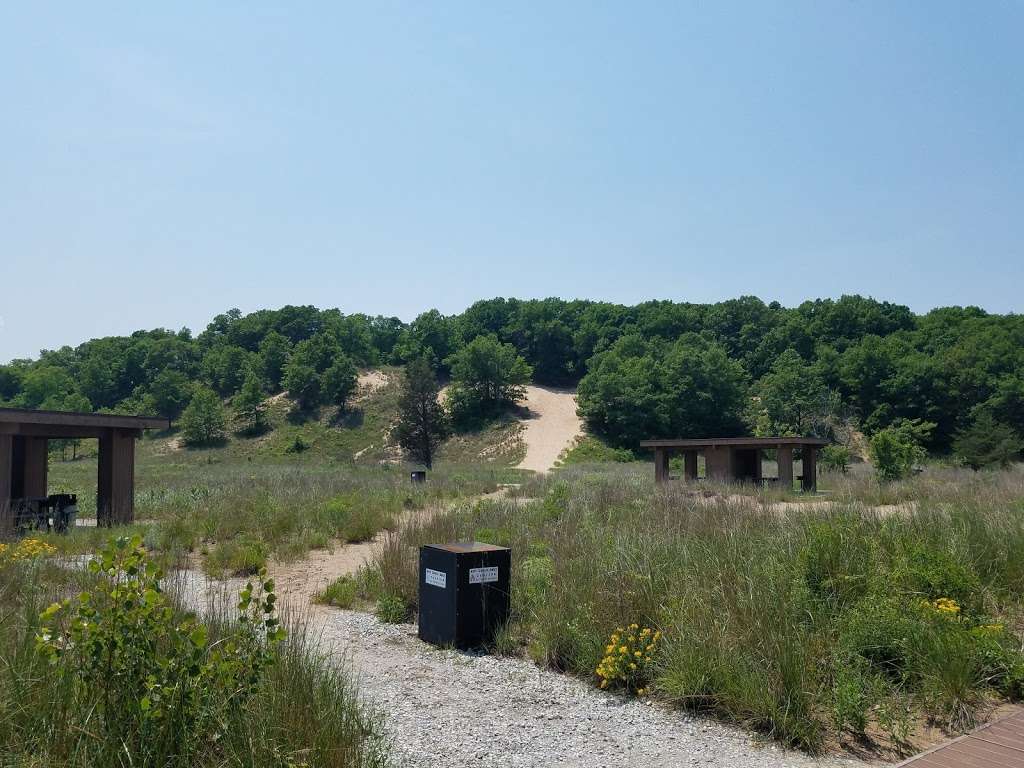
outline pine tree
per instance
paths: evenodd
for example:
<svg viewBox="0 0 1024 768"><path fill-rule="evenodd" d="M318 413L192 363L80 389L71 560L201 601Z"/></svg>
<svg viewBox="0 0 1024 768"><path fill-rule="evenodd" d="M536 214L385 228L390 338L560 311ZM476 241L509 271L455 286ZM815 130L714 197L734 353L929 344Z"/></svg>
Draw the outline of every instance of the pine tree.
<svg viewBox="0 0 1024 768"><path fill-rule="evenodd" d="M439 387L431 365L424 357L412 361L406 366L399 403L399 420L394 432L397 441L413 461L421 463L430 470L437 447L450 433L448 416L443 405L438 402Z"/></svg>
<svg viewBox="0 0 1024 768"><path fill-rule="evenodd" d="M953 443L953 452L965 465L976 471L982 468L993 466L1005 467L1020 455L1024 443L1012 428L997 421L987 409L981 409L971 425L957 435Z"/></svg>

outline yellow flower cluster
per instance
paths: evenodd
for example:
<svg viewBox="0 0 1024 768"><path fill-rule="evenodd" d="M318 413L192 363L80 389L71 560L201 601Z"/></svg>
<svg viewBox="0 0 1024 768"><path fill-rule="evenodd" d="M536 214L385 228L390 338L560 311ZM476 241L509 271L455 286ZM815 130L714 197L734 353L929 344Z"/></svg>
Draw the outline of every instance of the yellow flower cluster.
<svg viewBox="0 0 1024 768"><path fill-rule="evenodd" d="M22 540L16 545L0 543L0 559L5 559L12 562L30 560L40 557L46 557L57 553L57 548L39 539L27 538Z"/></svg>
<svg viewBox="0 0 1024 768"><path fill-rule="evenodd" d="M640 695L644 695L647 691L645 685L649 668L663 633L634 623L617 629L611 636L608 644L605 648L605 654L595 671L600 681L599 685L603 689L613 685L622 685Z"/></svg>
<svg viewBox="0 0 1024 768"><path fill-rule="evenodd" d="M931 601L925 601L925 606L949 618L955 618L959 616L961 608L959 604L951 598L944 597Z"/></svg>

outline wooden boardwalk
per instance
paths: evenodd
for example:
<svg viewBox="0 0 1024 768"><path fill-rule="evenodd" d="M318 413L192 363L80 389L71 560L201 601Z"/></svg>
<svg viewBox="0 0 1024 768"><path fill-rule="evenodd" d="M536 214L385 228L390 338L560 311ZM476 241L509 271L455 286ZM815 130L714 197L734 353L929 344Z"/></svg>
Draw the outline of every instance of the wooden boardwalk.
<svg viewBox="0 0 1024 768"><path fill-rule="evenodd" d="M1024 768L1024 711L981 727L971 733L932 749L899 764L896 768L904 766L911 768Z"/></svg>

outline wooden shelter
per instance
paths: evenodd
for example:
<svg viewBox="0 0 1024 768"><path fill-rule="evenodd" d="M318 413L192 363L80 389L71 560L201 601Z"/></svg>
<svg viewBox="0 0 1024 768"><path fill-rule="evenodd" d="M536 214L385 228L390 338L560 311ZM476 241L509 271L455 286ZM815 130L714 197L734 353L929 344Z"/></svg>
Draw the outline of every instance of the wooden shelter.
<svg viewBox="0 0 1024 768"><path fill-rule="evenodd" d="M698 477L698 454L704 454L706 478L725 482L763 482L762 460L763 450L775 449L778 468L778 482L784 487L792 488L794 477L793 468L794 450L800 450L802 462L801 488L806 491L816 491L816 463L818 449L828 444L828 440L806 437L739 437L640 441L640 446L654 449L656 482L663 482L669 480L669 463L673 453L680 452L684 458L684 480L695 481Z"/></svg>
<svg viewBox="0 0 1024 768"><path fill-rule="evenodd" d="M47 496L48 439L96 438L99 442L99 453L97 487L97 524L102 525L130 523L134 517L134 461L135 441L147 429L170 429L170 420L161 418L0 408L0 535L9 534L14 528L13 500Z"/></svg>

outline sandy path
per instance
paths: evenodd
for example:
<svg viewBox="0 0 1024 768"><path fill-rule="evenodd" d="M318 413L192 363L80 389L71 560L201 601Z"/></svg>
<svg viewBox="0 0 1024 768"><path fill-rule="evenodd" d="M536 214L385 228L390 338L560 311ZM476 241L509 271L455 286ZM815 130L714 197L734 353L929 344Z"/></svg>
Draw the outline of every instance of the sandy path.
<svg viewBox="0 0 1024 768"><path fill-rule="evenodd" d="M526 448L526 456L516 467L545 473L552 468L563 451L570 447L575 439L582 434L582 422L576 412L576 399L574 390L560 389L531 385L526 387L527 396L524 404L531 414L524 423L525 427L521 436Z"/></svg>

